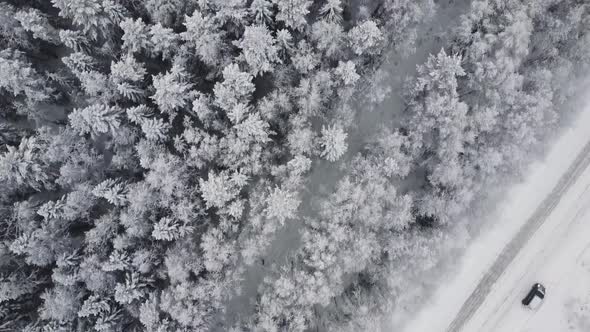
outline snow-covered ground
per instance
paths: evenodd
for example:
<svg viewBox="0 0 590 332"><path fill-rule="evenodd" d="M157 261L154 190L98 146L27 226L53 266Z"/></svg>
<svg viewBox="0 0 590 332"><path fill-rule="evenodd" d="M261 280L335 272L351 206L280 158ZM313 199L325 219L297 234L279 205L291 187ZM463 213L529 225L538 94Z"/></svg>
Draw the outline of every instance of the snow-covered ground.
<svg viewBox="0 0 590 332"><path fill-rule="evenodd" d="M491 293L475 315L465 326L464 331L531 331L564 332L569 330L568 318L570 314L569 301L578 297L583 300L589 290L590 274L583 272L583 259L590 243L590 170L585 175L584 184L579 186L567 197L568 201L563 204L564 208L552 216L553 220L541 231L521 253L513 266L501 277ZM529 310L521 306L520 302L532 284L538 281L546 286L547 294L543 305L536 311ZM580 328L578 332L588 332Z"/></svg>
<svg viewBox="0 0 590 332"><path fill-rule="evenodd" d="M585 272L584 262L588 265L590 237L590 170L586 156L590 157L590 104L580 114L573 127L566 131L554 144L544 161L532 165L528 177L508 193L504 202L498 205L487 226L466 250L458 269L441 280L441 286L433 295L429 303L405 328L405 332L440 331L551 331L568 331L581 312L589 308L582 306L590 293L590 272ZM547 287L547 299L537 312L526 311L519 302L535 281L544 283ZM538 228L531 228L530 237L524 237L523 247L510 254L510 248L514 246L514 240L530 223L538 223ZM507 264L497 264L503 261Z"/></svg>

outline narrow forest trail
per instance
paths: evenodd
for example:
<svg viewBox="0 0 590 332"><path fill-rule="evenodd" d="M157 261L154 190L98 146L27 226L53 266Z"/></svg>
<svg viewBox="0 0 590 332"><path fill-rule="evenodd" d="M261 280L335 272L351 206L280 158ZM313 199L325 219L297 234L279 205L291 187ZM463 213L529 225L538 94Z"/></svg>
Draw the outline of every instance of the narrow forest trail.
<svg viewBox="0 0 590 332"><path fill-rule="evenodd" d="M393 49L386 55L380 69L385 74L384 85L388 86L391 90L384 100L368 109L364 94L356 97L352 106L355 111L356 117L355 121L356 125L353 129L349 131L347 158L355 155L364 148L368 139L371 139L382 126L397 127L405 109L403 98L403 89L406 78L416 76L416 66L425 63L429 55L438 53L442 47L449 44L447 39L451 30L455 28L460 16L469 10L470 0L444 0L438 1L434 17L418 28L415 48L413 52L405 53L398 49Z"/></svg>
<svg viewBox="0 0 590 332"><path fill-rule="evenodd" d="M384 126L397 127L404 108L402 96L403 84L406 77L415 76L416 66L425 62L430 54L438 52L446 42L444 38L455 25L459 16L469 9L469 0L443 0L438 2L435 19L427 20L417 31L418 36L414 51L409 54L405 54L396 49L389 50L380 68L387 77L382 83L390 88L390 92L386 98L378 104L370 106L366 104L366 92L361 91L351 99L351 106L355 115L355 125L348 130L348 148L346 153L338 162L334 163L321 159L315 162L306 180L307 184L300 194L302 201L297 219L287 220L283 228L278 231L265 258L264 265L260 262L246 268L240 295L232 299L228 306L226 317L234 317L230 321L240 316L247 316L253 308L252 304L260 285L265 277L278 266L287 264L289 256L299 248L300 238L300 230L306 217L313 217L317 215L319 198L334 192L336 184L347 174L346 164L364 148L369 140Z"/></svg>

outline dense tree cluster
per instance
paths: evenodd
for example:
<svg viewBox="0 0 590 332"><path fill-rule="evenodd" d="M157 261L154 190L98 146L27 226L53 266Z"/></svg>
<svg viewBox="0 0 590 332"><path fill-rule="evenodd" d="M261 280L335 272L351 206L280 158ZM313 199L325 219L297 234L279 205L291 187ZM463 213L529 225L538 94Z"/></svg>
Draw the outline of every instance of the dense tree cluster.
<svg viewBox="0 0 590 332"><path fill-rule="evenodd" d="M537 147L547 129L554 125L590 63L590 6L581 0L475 0L441 51L429 56L406 88L396 124L380 126L359 154L347 153L356 118L363 116L349 105L374 76L387 50L410 55L416 46L420 24L436 14L433 0L346 1L342 0L31 0L0 2L0 330L45 331L301 331L312 328L331 330L354 329L376 322L375 316L393 309L409 279L433 265L432 247L446 239L443 230L498 178L523 168L526 152ZM340 176L332 192L306 194L312 171L317 167L332 167ZM250 307L232 316L227 307L241 297L247 273L253 270L264 275L255 293L240 305ZM287 229L299 236L276 254Z"/></svg>
<svg viewBox="0 0 590 332"><path fill-rule="evenodd" d="M587 89L590 64L590 5L583 1L553 0L531 2L504 0L476 0L449 37L447 46L435 54L430 55L425 63L417 67L416 77L409 82L404 91L405 110L395 129L384 128L357 158L347 167L353 174L371 174L366 168L357 173L358 160L368 160L375 165L371 169L383 172L370 183L381 183L384 177L411 195L411 215L407 217L399 206L394 210L406 218L395 218L396 224L383 216L376 219L388 227L366 234L363 239L377 239L387 231L390 239L396 239L395 250L373 244L365 250L378 250L369 254L372 260L362 272L355 269L366 260L356 256L354 268L349 269L353 280L336 298L334 306L344 309L330 309L325 320L329 328L340 330L345 327L353 331L365 328L376 321L386 307L390 314L397 304L402 304L409 285L420 287L407 281L434 264L432 255L423 253L441 247L434 242L444 242L445 234L439 231L458 219L477 200L482 200L495 184L524 171L530 152L538 148L547 134L570 109L568 102L582 89ZM343 211L351 212L347 201L339 204ZM408 251L396 251L409 246L417 246ZM371 220L364 215L356 223ZM389 194L389 202L395 202L396 196ZM334 315L340 317L341 323L335 323ZM352 211L362 211L362 205ZM333 216L334 207L327 210ZM354 309L348 309L352 300ZM350 180L344 179L339 186Z"/></svg>

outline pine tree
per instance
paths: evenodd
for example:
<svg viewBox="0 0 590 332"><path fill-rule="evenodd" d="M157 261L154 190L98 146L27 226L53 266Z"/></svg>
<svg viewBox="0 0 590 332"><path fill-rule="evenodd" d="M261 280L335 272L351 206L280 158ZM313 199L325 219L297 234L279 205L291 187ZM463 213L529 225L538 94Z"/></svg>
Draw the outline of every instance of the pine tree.
<svg viewBox="0 0 590 332"><path fill-rule="evenodd" d="M105 299L101 299L101 297L95 294L91 294L84 302L78 312L78 316L80 317L99 316L110 311L111 311L111 305Z"/></svg>
<svg viewBox="0 0 590 332"><path fill-rule="evenodd" d="M125 32L122 38L123 42L123 47L127 50L132 53L143 51L150 48L149 27L143 22L141 18L134 20L130 18L127 18L120 23L120 27Z"/></svg>
<svg viewBox="0 0 590 332"><path fill-rule="evenodd" d="M202 179L199 181L203 198L208 208L214 207L221 208L229 201L236 197L239 189L226 171L218 174L210 172L206 181Z"/></svg>
<svg viewBox="0 0 590 332"><path fill-rule="evenodd" d="M172 57L172 55L176 53L178 45L180 40L180 36L174 33L174 31L170 28L163 27L159 22L158 24L152 25L150 29L150 42L152 46L152 51L157 54L161 54L164 59L168 59Z"/></svg>
<svg viewBox="0 0 590 332"><path fill-rule="evenodd" d="M48 42L55 43L57 44L59 40L58 32L54 27L50 25L46 17L44 17L38 10L30 9L26 11L22 10L16 13L15 17L20 23L24 29L32 33L34 38L38 38Z"/></svg>
<svg viewBox="0 0 590 332"><path fill-rule="evenodd" d="M135 301L141 300L144 296L145 288L148 285L143 281L138 273L127 273L124 283L118 283L115 288L114 298L118 303L123 304L129 304Z"/></svg>
<svg viewBox="0 0 590 332"><path fill-rule="evenodd" d="M148 140L161 141L166 140L167 136L166 134L170 127L170 125L166 123L161 119L146 119L141 122L141 128L143 132Z"/></svg>
<svg viewBox="0 0 590 332"><path fill-rule="evenodd" d="M18 52L15 59L7 50L4 51L0 52L0 89L6 90L14 96L25 95L28 101L34 103L43 101L49 99L50 90L46 88L39 74L28 64L19 58Z"/></svg>
<svg viewBox="0 0 590 332"><path fill-rule="evenodd" d="M77 314L81 305L81 294L78 289L74 288L56 287L45 292L41 296L44 302L41 308L40 315L42 319L53 320L60 322L67 322L72 321L77 318Z"/></svg>
<svg viewBox="0 0 590 332"><path fill-rule="evenodd" d="M324 16L328 21L335 22L339 22L342 20L342 16L343 10L341 0L327 0L325 4L320 8L320 14Z"/></svg>
<svg viewBox="0 0 590 332"><path fill-rule="evenodd" d="M431 194L424 200L423 211L426 215L444 222L458 210L444 204L445 201L456 205L455 200L460 198L469 200L469 196L462 195L466 182L459 156L463 153L465 146L473 141L473 134L468 130L467 105L459 101L457 89L457 78L465 75L459 56L449 56L442 49L436 56L431 55L426 63L418 68L419 75L414 86L410 89L410 93L415 99L410 101L410 111L416 112L410 122L411 138L415 155L419 158L426 158L427 177L433 189Z"/></svg>
<svg viewBox="0 0 590 332"><path fill-rule="evenodd" d="M272 0L278 6L278 12L276 18L277 21L282 21L288 27L297 30L301 29L306 23L306 17L309 13L309 7L311 6L312 2L308 0Z"/></svg>
<svg viewBox="0 0 590 332"><path fill-rule="evenodd" d="M375 22L371 20L367 20L361 24L354 27L349 31L348 36L350 45L352 49L355 54L360 55L373 52L378 49L377 46L382 42L383 36L381 31Z"/></svg>
<svg viewBox="0 0 590 332"><path fill-rule="evenodd" d="M329 161L333 162L338 160L346 151L348 146L346 142L347 135L343 128L335 125L328 127L322 127L322 136L320 142L323 150L321 155Z"/></svg>
<svg viewBox="0 0 590 332"><path fill-rule="evenodd" d="M82 27L84 34L89 35L91 39L96 40L101 37L105 37L110 33L113 26L118 24L122 20L125 9L120 5L110 0L95 1L93 0L52 0L52 5L60 10L59 15L63 17L70 18L74 24Z"/></svg>
<svg viewBox="0 0 590 332"><path fill-rule="evenodd" d="M111 63L111 79L116 86L118 92L126 98L137 102L143 96L144 92L140 85L147 72L141 64L137 62L132 54L128 54L123 61L115 62Z"/></svg>
<svg viewBox="0 0 590 332"><path fill-rule="evenodd" d="M118 108L113 106L101 105L92 105L82 109L75 109L68 117L71 125L74 130L81 135L90 134L94 137L103 134L109 133L113 134L119 128L120 124L119 115L122 111Z"/></svg>
<svg viewBox="0 0 590 332"><path fill-rule="evenodd" d="M223 73L224 81L216 83L214 88L215 100L216 104L223 109L228 111L240 103L247 102L250 98L255 89L252 79L253 79L252 75L241 71L236 64L230 64L224 68Z"/></svg>
<svg viewBox="0 0 590 332"><path fill-rule="evenodd" d="M153 77L153 84L156 91L154 95L151 97L158 106L161 112L166 113L170 113L179 108L185 107L191 96L190 94L191 84L187 83L187 77L183 69L175 65L169 72L163 75L161 74Z"/></svg>
<svg viewBox="0 0 590 332"><path fill-rule="evenodd" d="M249 65L251 73L256 76L266 72L272 71L274 64L280 61L278 57L278 50L275 41L266 26L262 25L263 26L252 26L246 27L241 41L237 44L242 50L242 55L247 64Z"/></svg>
<svg viewBox="0 0 590 332"><path fill-rule="evenodd" d="M258 24L263 24L268 23L271 21L273 13L272 12L272 7L273 5L270 0L253 0L250 6L249 10L250 14L254 17L254 21Z"/></svg>
<svg viewBox="0 0 590 332"><path fill-rule="evenodd" d="M95 187L92 192L95 196L105 198L108 202L117 206L121 206L127 203L127 191L123 183L116 181L112 179L109 179L102 182Z"/></svg>
<svg viewBox="0 0 590 332"><path fill-rule="evenodd" d="M157 240L170 241L175 240L188 234L193 231L191 226L183 225L176 220L171 219L173 218L163 217L159 222L154 225L154 229L151 236Z"/></svg>
<svg viewBox="0 0 590 332"><path fill-rule="evenodd" d="M185 22L186 32L181 33L181 37L190 45L195 49L196 53L202 61L208 64L213 65L219 62L219 55L223 46L222 40L223 38L223 34L218 27L212 16L204 15L200 12L196 10L191 16L185 16Z"/></svg>
<svg viewBox="0 0 590 332"><path fill-rule="evenodd" d="M267 199L267 206L265 210L267 217L271 219L276 218L281 226L286 219L295 217L297 209L300 205L300 201L294 193L284 190L280 188L275 188L270 194Z"/></svg>
<svg viewBox="0 0 590 332"><path fill-rule="evenodd" d="M356 73L355 64L350 61L344 62L340 61L337 68L335 70L335 74L340 77L344 84L345 85L353 85L360 77L360 75Z"/></svg>
<svg viewBox="0 0 590 332"><path fill-rule="evenodd" d="M45 187L50 187L50 176L45 162L40 158L41 152L44 147L43 143L32 137L22 139L18 147L11 146L7 146L8 151L0 156L0 180L5 184L7 189L25 189L22 187L30 187L37 190L40 190Z"/></svg>
<svg viewBox="0 0 590 332"><path fill-rule="evenodd" d="M312 29L312 40L316 41L317 48L327 56L336 58L342 53L345 36L343 28L338 22L339 21L334 19L329 21L323 20L319 21L313 24Z"/></svg>

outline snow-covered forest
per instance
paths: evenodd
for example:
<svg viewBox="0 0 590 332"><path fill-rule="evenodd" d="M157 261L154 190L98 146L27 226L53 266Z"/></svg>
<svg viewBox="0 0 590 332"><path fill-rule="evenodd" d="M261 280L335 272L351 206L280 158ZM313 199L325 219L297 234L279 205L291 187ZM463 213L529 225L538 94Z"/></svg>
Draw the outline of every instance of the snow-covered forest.
<svg viewBox="0 0 590 332"><path fill-rule="evenodd" d="M433 268L455 243L449 231L460 217L482 202L505 181L524 171L532 156L575 110L568 102L587 84L590 65L590 3L582 0L2 0L0 12L0 331L376 331L380 318L405 307L420 291L422 274Z"/></svg>

